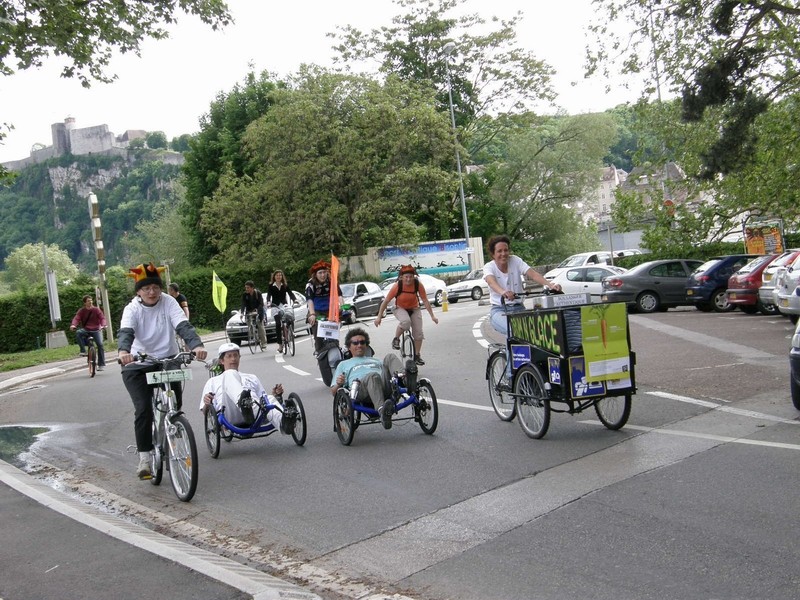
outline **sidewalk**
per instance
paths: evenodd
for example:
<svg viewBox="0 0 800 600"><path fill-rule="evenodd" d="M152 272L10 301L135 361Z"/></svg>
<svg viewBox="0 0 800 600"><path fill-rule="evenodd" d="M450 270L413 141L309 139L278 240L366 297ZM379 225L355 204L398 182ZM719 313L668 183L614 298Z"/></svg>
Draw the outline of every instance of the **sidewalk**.
<svg viewBox="0 0 800 600"><path fill-rule="evenodd" d="M30 381L61 375L68 372L87 368L86 357L78 357L78 349L76 345L75 350L76 356L72 359L29 367L12 371L0 372L0 392L26 383ZM220 331L201 336L204 344L224 340L226 332ZM117 361L117 351L106 352L106 364L111 365ZM103 376L104 372L95 376Z"/></svg>

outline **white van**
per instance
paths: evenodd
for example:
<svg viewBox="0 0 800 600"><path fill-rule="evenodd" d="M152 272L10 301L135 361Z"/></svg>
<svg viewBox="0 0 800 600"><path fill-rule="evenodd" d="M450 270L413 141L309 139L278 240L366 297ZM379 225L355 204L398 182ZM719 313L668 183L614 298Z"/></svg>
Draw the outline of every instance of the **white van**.
<svg viewBox="0 0 800 600"><path fill-rule="evenodd" d="M545 273L544 278L551 280L566 270L570 268L593 264L607 264L611 262L611 256L610 252L604 251L594 251L575 254L569 257L563 261L555 268Z"/></svg>

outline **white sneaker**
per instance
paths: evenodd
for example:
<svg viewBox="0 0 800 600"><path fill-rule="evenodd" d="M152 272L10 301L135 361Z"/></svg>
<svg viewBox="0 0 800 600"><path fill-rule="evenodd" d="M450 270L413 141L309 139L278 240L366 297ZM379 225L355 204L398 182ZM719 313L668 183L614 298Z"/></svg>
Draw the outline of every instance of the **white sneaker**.
<svg viewBox="0 0 800 600"><path fill-rule="evenodd" d="M145 453L140 453L140 458L136 473L139 479L150 479L152 476L151 465L151 461L150 454L142 455Z"/></svg>
<svg viewBox="0 0 800 600"><path fill-rule="evenodd" d="M104 371L105 367L105 366L98 365L96 368L97 371Z"/></svg>

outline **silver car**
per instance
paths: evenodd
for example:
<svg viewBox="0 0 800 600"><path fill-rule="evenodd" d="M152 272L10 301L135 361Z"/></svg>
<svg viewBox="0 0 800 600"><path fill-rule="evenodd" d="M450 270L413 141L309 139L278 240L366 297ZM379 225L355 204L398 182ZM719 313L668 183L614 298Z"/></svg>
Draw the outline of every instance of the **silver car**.
<svg viewBox="0 0 800 600"><path fill-rule="evenodd" d="M785 271L785 267L793 262L800 254L800 250L788 250L767 266L762 273L762 283L758 290L758 299L762 306L769 307L774 307L777 313L777 301L775 287L775 282L779 272Z"/></svg>
<svg viewBox="0 0 800 600"><path fill-rule="evenodd" d="M226 325L226 335L230 341L241 345L247 342L248 331L246 323L242 320L238 309L233 311ZM293 305L295 321L295 331L298 335L301 331L310 331L310 327L307 322L308 310L306 297L301 293L293 291L296 301ZM270 307L266 309L266 316L265 329L268 340L272 339L276 339L276 327L274 317L278 307ZM263 293L264 304L267 305L267 294Z"/></svg>
<svg viewBox="0 0 800 600"><path fill-rule="evenodd" d="M791 265L787 266L783 270L779 270L775 278L775 290L776 304L781 314L787 315L791 319L792 323L797 323L800 312L800 297L798 294L798 283L800 283L800 256L798 256Z"/></svg>
<svg viewBox="0 0 800 600"><path fill-rule="evenodd" d="M483 277L483 269L476 269L466 274L462 279L457 282L447 286L447 298L449 302L455 303L462 299L470 299L478 301L485 295L489 295L489 288Z"/></svg>

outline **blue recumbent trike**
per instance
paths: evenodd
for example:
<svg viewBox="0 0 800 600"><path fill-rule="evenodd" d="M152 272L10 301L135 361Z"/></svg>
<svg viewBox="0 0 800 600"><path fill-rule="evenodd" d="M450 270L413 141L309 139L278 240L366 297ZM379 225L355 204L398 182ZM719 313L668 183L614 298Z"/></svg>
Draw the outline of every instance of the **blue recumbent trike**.
<svg viewBox="0 0 800 600"><path fill-rule="evenodd" d="M271 403L268 396L264 395L259 399L252 423L248 426L238 426L231 423L226 416L224 406L220 411L216 410L213 404L209 406L205 416L205 423L206 443L212 458L217 458L220 451L220 440L230 442L235 439L240 440L269 436L278 430L268 421L267 415L270 410L275 409L284 413L292 407L296 412L296 419L290 433L294 441L299 447L305 443L307 433L306 418L301 398L293 391L283 402L283 407Z"/></svg>
<svg viewBox="0 0 800 600"><path fill-rule="evenodd" d="M434 433L438 424L438 405L435 393L429 380L425 378L420 379L413 385L413 389L405 388L405 381L395 374L390 378L391 396L395 403L392 423L413 420L418 423L423 432L430 435ZM356 429L362 424L380 424L380 413L371 403L361 404L356 401L357 388L349 389L344 387L339 389L334 397L333 408L334 429L343 445L350 445ZM400 416L401 411L409 407L411 408L410 414Z"/></svg>

